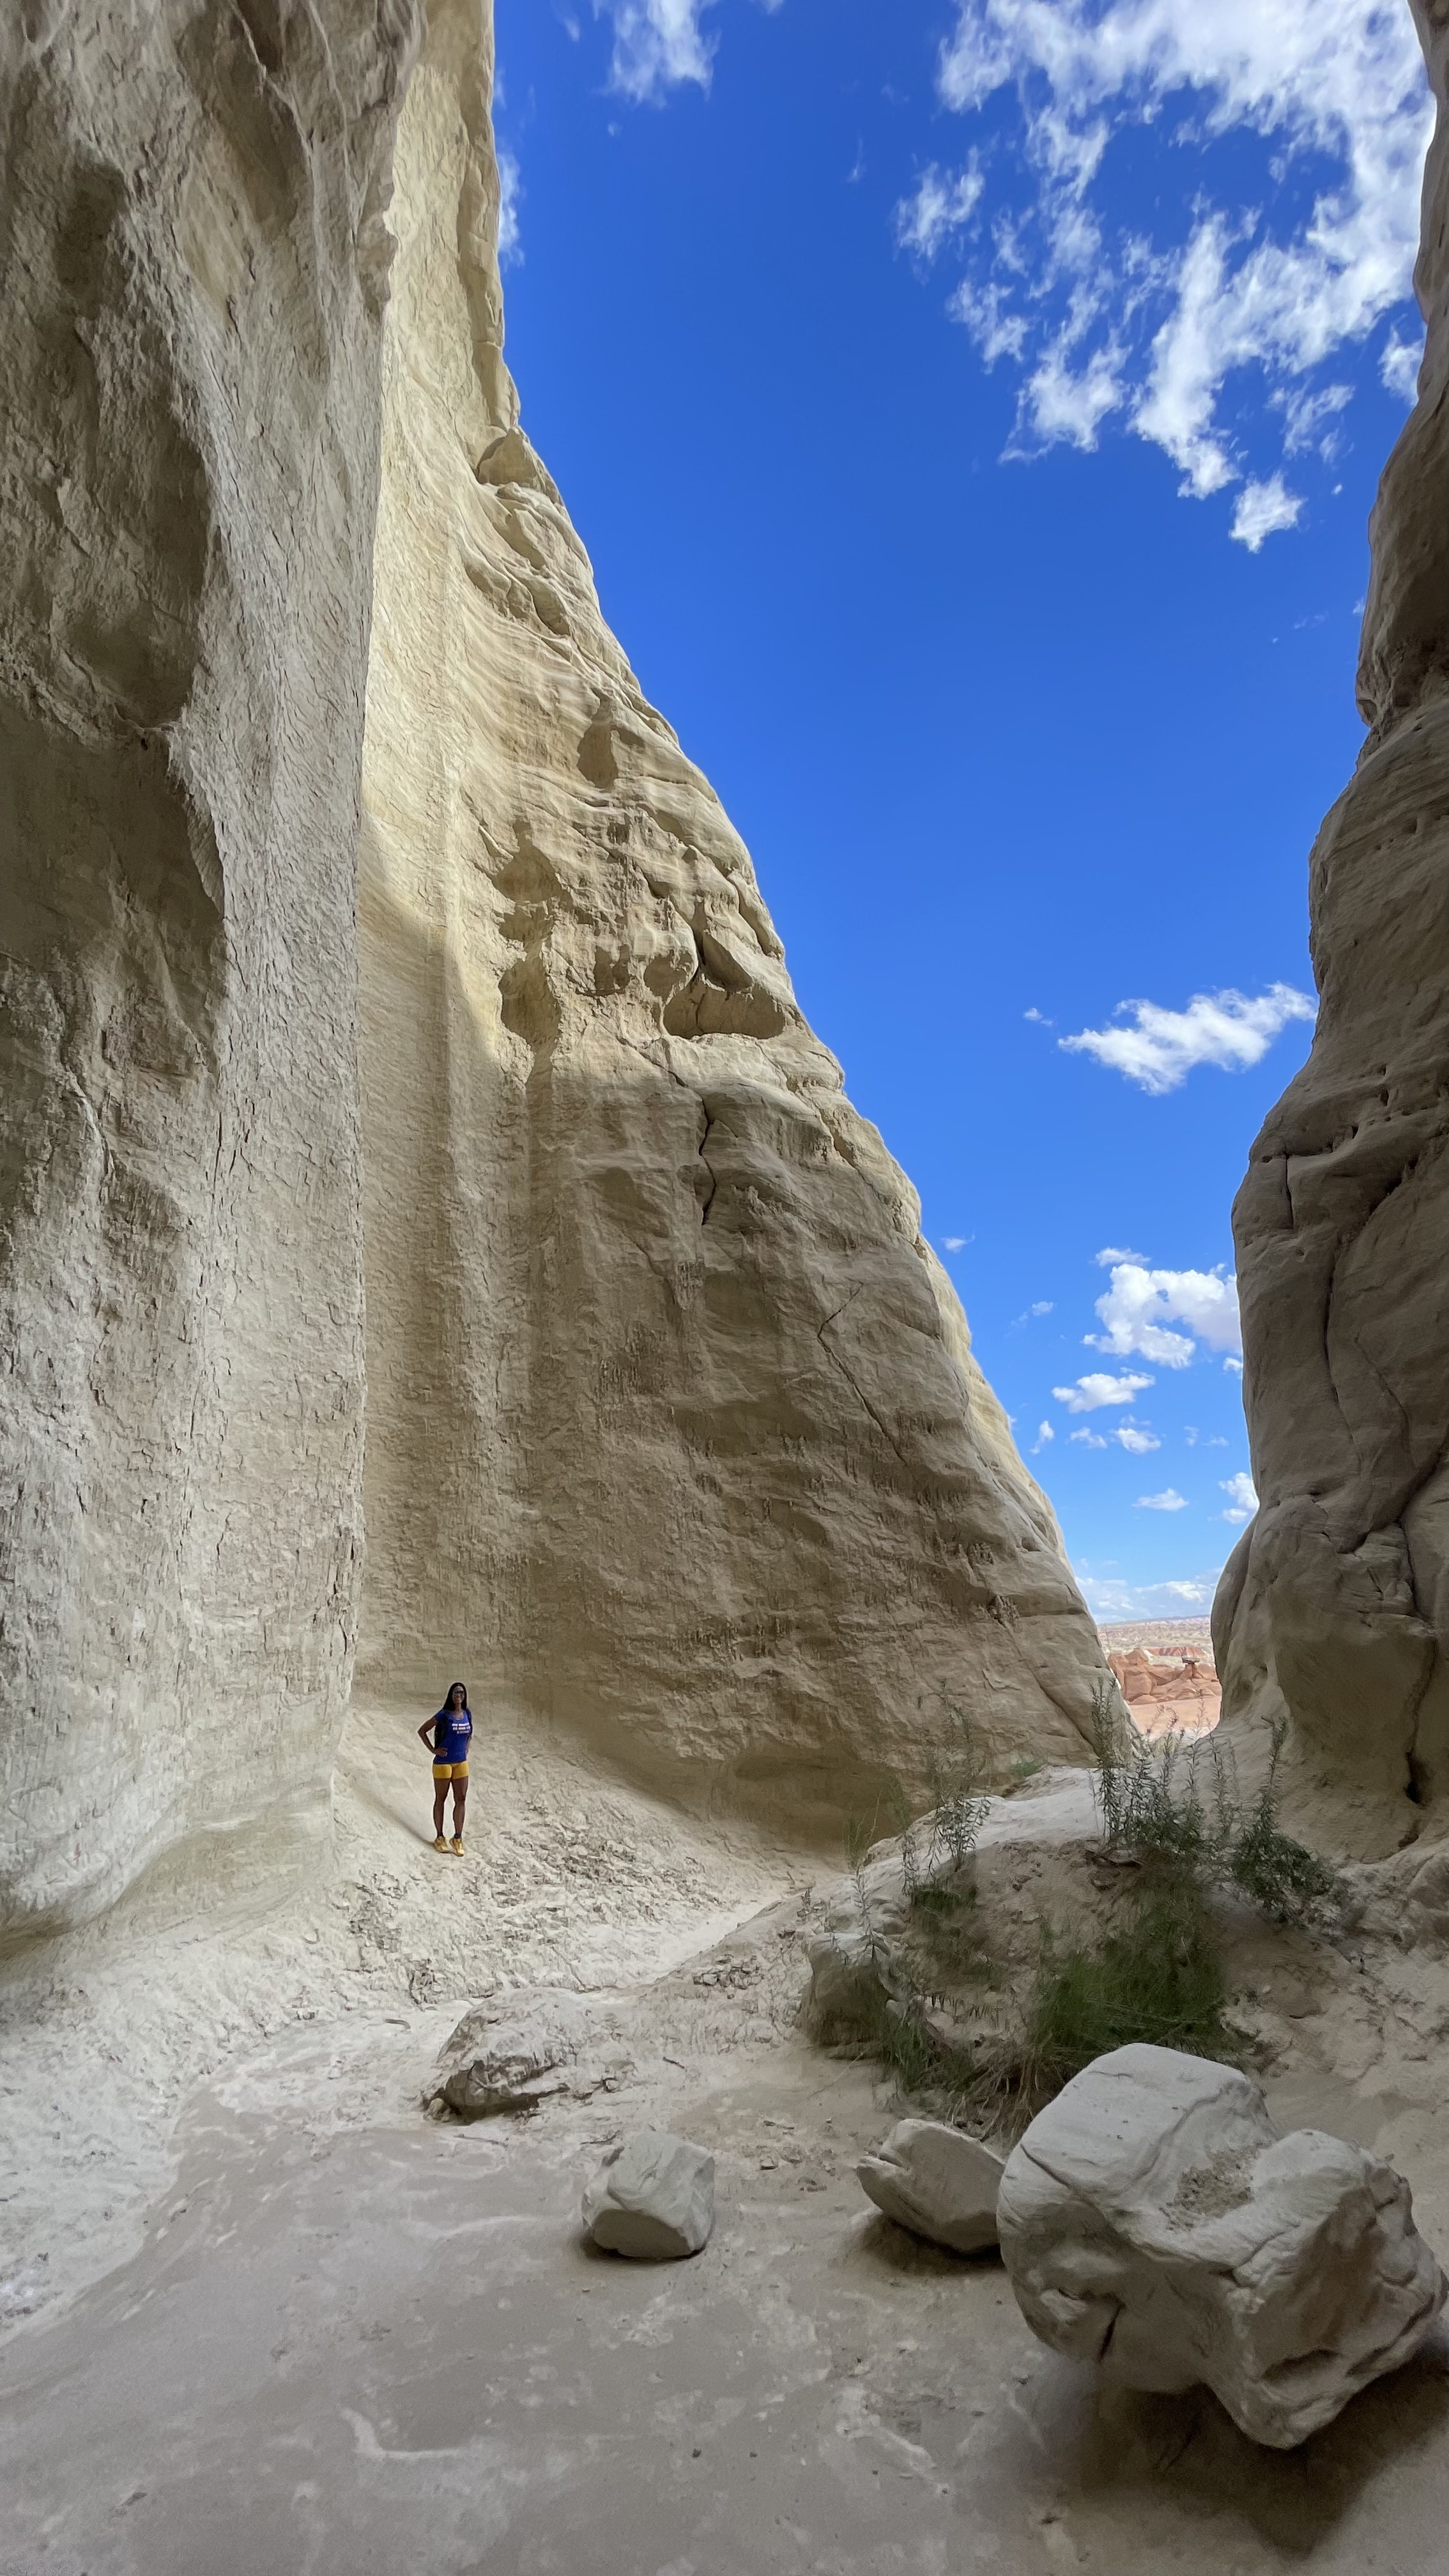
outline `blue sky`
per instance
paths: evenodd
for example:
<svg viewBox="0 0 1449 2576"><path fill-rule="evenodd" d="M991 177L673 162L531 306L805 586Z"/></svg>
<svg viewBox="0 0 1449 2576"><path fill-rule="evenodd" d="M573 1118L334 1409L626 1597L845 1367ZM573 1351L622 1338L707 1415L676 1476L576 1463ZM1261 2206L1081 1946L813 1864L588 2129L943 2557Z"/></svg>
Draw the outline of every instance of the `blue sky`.
<svg viewBox="0 0 1449 2576"><path fill-rule="evenodd" d="M506 272L510 353L531 435L561 483L629 657L747 837L805 1009L922 1195L924 1225L962 1291L978 1351L1061 1518L1075 1566L1103 1617L1198 1611L1251 1502L1235 1343L1230 1208L1255 1131L1310 1042L1305 855L1362 741L1352 688L1373 486L1410 399L1420 331L1408 290L1429 111L1406 6L1335 0L775 0L498 0L502 138L517 230Z"/></svg>

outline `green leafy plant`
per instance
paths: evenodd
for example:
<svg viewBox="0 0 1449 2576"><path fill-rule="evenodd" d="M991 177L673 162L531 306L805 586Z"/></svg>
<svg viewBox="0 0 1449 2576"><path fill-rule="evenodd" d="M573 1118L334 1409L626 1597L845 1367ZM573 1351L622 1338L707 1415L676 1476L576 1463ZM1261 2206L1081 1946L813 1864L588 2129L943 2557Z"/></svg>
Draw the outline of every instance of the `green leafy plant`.
<svg viewBox="0 0 1449 2576"><path fill-rule="evenodd" d="M1274 1730L1267 1781L1251 1809L1243 1806L1231 1757L1214 1736L1195 1746L1170 1733L1153 1743L1141 1738L1121 1714L1114 1686L1098 1683L1093 1700L1094 1792L1107 1850L1140 1863L1160 1884L1233 1885L1277 1922L1299 1921L1331 1911L1341 1898L1341 1881L1331 1865L1283 1831L1278 1819L1276 1782L1285 1736L1282 1725Z"/></svg>
<svg viewBox="0 0 1449 2576"><path fill-rule="evenodd" d="M1039 1968L1028 2004L1021 2088L1025 2108L1046 2099L1097 2056L1129 2043L1143 2042L1233 2062L1241 2048L1223 2017L1226 1995L1222 1968L1201 1910L1191 1896L1144 1892L1122 1925L1095 1944L1063 1943L1044 1927Z"/></svg>

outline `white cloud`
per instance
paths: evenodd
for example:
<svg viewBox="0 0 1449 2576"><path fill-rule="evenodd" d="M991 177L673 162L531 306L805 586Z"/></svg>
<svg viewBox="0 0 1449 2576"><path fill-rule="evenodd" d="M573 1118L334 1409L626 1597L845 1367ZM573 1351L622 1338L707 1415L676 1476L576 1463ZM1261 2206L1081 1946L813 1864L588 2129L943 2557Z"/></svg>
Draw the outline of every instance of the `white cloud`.
<svg viewBox="0 0 1449 2576"><path fill-rule="evenodd" d="M1076 1568L1081 1589L1093 1616L1101 1622L1180 1619L1207 1615L1210 1609L1220 1569L1212 1567L1193 1577L1133 1586L1107 1571L1096 1575L1088 1565Z"/></svg>
<svg viewBox="0 0 1449 2576"><path fill-rule="evenodd" d="M949 1253L954 1253L966 1247L971 1238L955 1237L943 1238L943 1246Z"/></svg>
<svg viewBox="0 0 1449 2576"><path fill-rule="evenodd" d="M1072 1413L1081 1414L1112 1405L1130 1403L1141 1392L1154 1383L1153 1377L1143 1375L1113 1376L1104 1372L1084 1374L1071 1387L1055 1387L1052 1391L1054 1398Z"/></svg>
<svg viewBox="0 0 1449 2576"><path fill-rule="evenodd" d="M1225 1371L1235 1373L1241 1377L1243 1370L1243 1362L1241 1358L1229 1355L1224 1358L1223 1366Z"/></svg>
<svg viewBox="0 0 1449 2576"><path fill-rule="evenodd" d="M990 363L1006 356L1022 369L1016 452L1064 441L1088 448L1114 412L1179 466L1184 492L1201 498L1249 476L1239 386L1246 370L1264 379L1271 400L1293 392L1321 402L1333 389L1314 379L1410 297L1421 171L1433 116L1409 10L1377 0L1337 0L1330 10L1296 0L957 0L958 24L942 49L938 87L947 106L968 114L1010 90L1018 113L1009 143L991 161L993 189L968 247L968 275L950 302ZM1296 521L1279 481L1275 515L1246 495L1237 532L1245 544ZM1141 183L1113 146L1124 133L1156 126L1150 171ZM1409 366L1396 330L1380 360L1398 391ZM1276 477L1259 472L1248 492L1273 493ZM1137 188L1137 207L1122 212L1123 185ZM1230 135L1236 144L1229 162L1215 148Z"/></svg>
<svg viewBox="0 0 1449 2576"><path fill-rule="evenodd" d="M1241 1350L1241 1331L1235 1280L1220 1267L1214 1271L1150 1269L1137 1260L1118 1258L1109 1251L1097 1256L1112 1265L1109 1290L1096 1303L1096 1313L1106 1329L1101 1334L1085 1336L1087 1344L1114 1358L1137 1356L1172 1369L1188 1366L1195 1356L1197 1340L1213 1351ZM1169 1329L1174 1322L1189 1326L1186 1333Z"/></svg>
<svg viewBox="0 0 1449 2576"><path fill-rule="evenodd" d="M1241 1524L1251 1518L1258 1508L1258 1498L1249 1473L1240 1472L1227 1479L1220 1480L1221 1489L1230 1497L1229 1507L1223 1511L1222 1518L1230 1523Z"/></svg>
<svg viewBox="0 0 1449 2576"><path fill-rule="evenodd" d="M900 202L895 211L896 234L899 245L927 261L933 260L946 242L967 224L983 192L984 180L975 164L953 176L932 163L922 175L913 196Z"/></svg>
<svg viewBox="0 0 1449 2576"><path fill-rule="evenodd" d="M1035 1007L1031 1007L1024 1012L1023 1017L1029 1022L1048 1027L1055 1025L1054 1021L1045 1015Z"/></svg>
<svg viewBox="0 0 1449 2576"><path fill-rule="evenodd" d="M1032 1454L1038 1454L1055 1440L1055 1430L1050 1421L1043 1419L1039 1425L1037 1441L1033 1444Z"/></svg>
<svg viewBox="0 0 1449 2576"><path fill-rule="evenodd" d="M688 82L707 88L710 80L713 48L706 39L700 21L711 0L594 0L596 13L606 13L613 21L614 39L609 78L610 87L635 103L657 103L672 88Z"/></svg>
<svg viewBox="0 0 1449 2576"><path fill-rule="evenodd" d="M1253 999L1232 988L1193 996L1184 1011L1173 1011L1142 999L1121 1003L1113 1017L1131 1021L1123 1026L1084 1030L1056 1041L1062 1050L1088 1053L1156 1097L1177 1088L1196 1065L1206 1064L1242 1071L1258 1063L1281 1030L1291 1021L1314 1021L1317 1007L1310 997L1280 981Z"/></svg>
<svg viewBox="0 0 1449 2576"><path fill-rule="evenodd" d="M1264 481L1249 481L1238 496L1230 531L1230 536L1256 555L1268 535L1290 529L1297 525L1304 505L1301 497L1288 491L1279 472Z"/></svg>
<svg viewBox="0 0 1449 2576"><path fill-rule="evenodd" d="M1034 1317L1041 1317L1051 1314L1054 1310L1054 1301L1046 1300L1040 1300L1032 1303L1029 1312Z"/></svg>
<svg viewBox="0 0 1449 2576"><path fill-rule="evenodd" d="M1418 373L1423 361L1424 341L1422 332L1405 341L1395 326L1387 341L1380 360L1380 375L1385 388L1410 405L1416 400Z"/></svg>
<svg viewBox="0 0 1449 2576"><path fill-rule="evenodd" d="M519 166L515 157L505 146L499 145L497 152L500 192L498 232L498 258L502 267L522 260L518 208L522 193Z"/></svg>
<svg viewBox="0 0 1449 2576"><path fill-rule="evenodd" d="M1321 454L1330 459L1337 449L1337 434L1331 430L1321 440L1318 433L1350 404L1353 397L1353 386L1342 383L1332 383L1314 392L1303 389L1282 392L1276 400L1285 417L1285 453L1291 455L1316 446Z"/></svg>
<svg viewBox="0 0 1449 2576"><path fill-rule="evenodd" d="M1104 1452L1109 1442L1106 1437L1088 1428L1084 1427L1069 1433L1069 1442Z"/></svg>
<svg viewBox="0 0 1449 2576"><path fill-rule="evenodd" d="M1170 1486L1159 1494L1139 1496L1134 1507L1157 1512L1173 1513L1188 1508L1187 1499Z"/></svg>
<svg viewBox="0 0 1449 2576"><path fill-rule="evenodd" d="M1132 1454L1146 1454L1157 1450L1162 1446L1160 1438L1142 1426L1129 1424L1121 1427L1112 1436L1122 1448Z"/></svg>

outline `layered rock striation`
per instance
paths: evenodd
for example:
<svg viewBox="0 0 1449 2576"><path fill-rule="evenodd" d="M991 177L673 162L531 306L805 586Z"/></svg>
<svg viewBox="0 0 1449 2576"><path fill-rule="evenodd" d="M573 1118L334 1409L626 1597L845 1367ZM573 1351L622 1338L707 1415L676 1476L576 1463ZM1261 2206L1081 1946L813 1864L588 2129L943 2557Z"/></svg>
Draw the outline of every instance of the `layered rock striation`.
<svg viewBox="0 0 1449 2576"><path fill-rule="evenodd" d="M263 1893L321 1830L359 1621L364 1483L369 1546L362 1648L370 1680L432 1692L445 1668L676 1790L819 1823L918 1776L947 1697L977 1719L984 1753L1079 1753L1099 1654L1051 1519L974 1360L960 1305L920 1236L916 1199L801 1015L746 850L606 630L583 548L526 437L502 355L489 11L475 1L247 0L30 0L0 22L0 849L0 1469L3 1923L23 1937L93 1914L154 1870L210 1887L245 1852Z"/></svg>
<svg viewBox="0 0 1449 2576"><path fill-rule="evenodd" d="M1214 1637L1227 1717L1289 1727L1297 1795L1336 1813L1341 1834L1363 1851L1384 1850L1419 1828L1422 1808L1449 1791L1449 1135L1449 145L1445 117L1449 22L1441 5L1414 6L1441 115L1426 174L1418 292L1429 330L1417 405L1386 468L1372 520L1373 567L1359 669L1359 703L1370 730L1354 777L1324 824L1310 860L1311 949L1322 1002L1311 1056L1259 1134L1233 1214L1244 1325L1245 1393L1259 1511L1228 1562L1215 1604Z"/></svg>

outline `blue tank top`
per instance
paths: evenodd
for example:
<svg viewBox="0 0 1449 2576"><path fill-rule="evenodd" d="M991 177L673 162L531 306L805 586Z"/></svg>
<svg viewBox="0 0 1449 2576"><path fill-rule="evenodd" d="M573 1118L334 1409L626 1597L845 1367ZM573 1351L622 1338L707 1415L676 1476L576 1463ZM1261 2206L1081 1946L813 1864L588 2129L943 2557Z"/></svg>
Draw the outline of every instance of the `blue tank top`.
<svg viewBox="0 0 1449 2576"><path fill-rule="evenodd" d="M468 1760L473 1721L470 1712L448 1710L439 1713L435 1721L434 1760L459 1762Z"/></svg>

